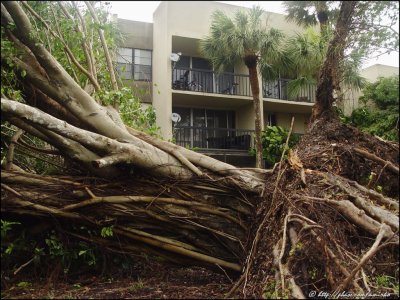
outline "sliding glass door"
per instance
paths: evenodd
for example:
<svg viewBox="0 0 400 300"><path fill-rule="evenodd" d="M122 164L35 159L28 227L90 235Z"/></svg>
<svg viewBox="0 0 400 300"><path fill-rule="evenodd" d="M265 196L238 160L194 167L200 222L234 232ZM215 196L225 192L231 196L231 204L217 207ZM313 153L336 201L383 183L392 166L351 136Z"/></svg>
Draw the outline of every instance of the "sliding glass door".
<svg viewBox="0 0 400 300"><path fill-rule="evenodd" d="M234 131L228 129L235 128L235 111L230 111L194 108L190 108L174 107L173 112L178 113L181 117L181 121L175 125L174 132L175 139L177 144L193 147L204 148L214 148L216 143L223 140L227 137L232 136Z"/></svg>

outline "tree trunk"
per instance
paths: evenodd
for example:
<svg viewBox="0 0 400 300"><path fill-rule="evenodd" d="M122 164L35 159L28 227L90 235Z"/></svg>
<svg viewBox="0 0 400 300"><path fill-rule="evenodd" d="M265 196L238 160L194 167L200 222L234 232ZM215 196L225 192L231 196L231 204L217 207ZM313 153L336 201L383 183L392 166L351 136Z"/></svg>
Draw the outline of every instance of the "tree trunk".
<svg viewBox="0 0 400 300"><path fill-rule="evenodd" d="M332 106L335 100L333 96L333 92L336 87L335 85L338 81L337 79L340 71L338 66L340 61L343 59L343 52L346 45L346 41L349 34L355 7L357 2L353 1L344 1L341 6L339 15L336 26L335 34L333 38L330 42L328 48L325 61L320 71L318 87L317 86L316 102L313 108L311 120L315 120L324 115L331 118L333 115Z"/></svg>
<svg viewBox="0 0 400 300"><path fill-rule="evenodd" d="M254 57L245 58L245 63L249 70L249 77L251 89L253 97L253 101L255 116L255 138L256 160L256 168L264 168L263 155L263 149L261 135L262 137L262 129L263 125L262 114L262 104L260 98L259 82L257 68L257 59Z"/></svg>
<svg viewBox="0 0 400 300"><path fill-rule="evenodd" d="M320 24L320 30L321 36L324 42L327 42L327 32L329 24L328 21L328 10L327 3L324 1L317 1L316 4L317 18Z"/></svg>

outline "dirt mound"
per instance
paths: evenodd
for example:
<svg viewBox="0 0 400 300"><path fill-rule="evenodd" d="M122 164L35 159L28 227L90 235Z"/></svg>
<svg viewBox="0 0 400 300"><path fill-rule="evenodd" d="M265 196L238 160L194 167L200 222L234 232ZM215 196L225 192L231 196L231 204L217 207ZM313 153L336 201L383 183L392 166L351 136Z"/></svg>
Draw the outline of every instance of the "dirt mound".
<svg viewBox="0 0 400 300"><path fill-rule="evenodd" d="M305 168L316 169L323 171L331 172L366 185L370 180L371 173L375 174L369 186L381 186L386 195L397 197L399 192L399 180L387 167L367 159L357 153L354 149L360 149L364 150L396 165L399 165L399 145L392 143L383 141L369 134L364 133L353 127L343 123L336 119L329 120L319 119L313 126L310 131L301 141L296 148Z"/></svg>
<svg viewBox="0 0 400 300"><path fill-rule="evenodd" d="M254 226L255 242L249 245L249 264L235 291L236 296L245 298L310 297L325 295L332 297L341 293L349 293L355 298L357 294L368 293L388 297L385 293L398 296L398 284L399 280L398 263L398 171L387 167L391 163L398 167L399 155L398 146L378 139L336 120L331 121L319 120L302 139L290 156L288 161L275 171L274 176L268 180L266 190L266 201L258 208L259 227ZM383 160L377 162L357 153L355 149L365 150ZM379 213L390 215L390 220L378 217ZM372 253L370 257L364 257L365 253Z"/></svg>

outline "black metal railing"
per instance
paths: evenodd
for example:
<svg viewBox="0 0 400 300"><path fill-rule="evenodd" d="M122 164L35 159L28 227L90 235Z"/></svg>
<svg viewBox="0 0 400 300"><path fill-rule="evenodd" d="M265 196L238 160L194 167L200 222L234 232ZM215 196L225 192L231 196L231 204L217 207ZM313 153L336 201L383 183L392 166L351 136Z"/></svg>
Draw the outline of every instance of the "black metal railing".
<svg viewBox="0 0 400 300"><path fill-rule="evenodd" d="M311 102L311 103L315 102L316 92L316 86L311 84L306 85L305 87L301 88L297 96L293 97L289 97L288 85L291 80L285 79L279 79L270 81L263 80L263 98L269 98L286 100L300 102Z"/></svg>
<svg viewBox="0 0 400 300"><path fill-rule="evenodd" d="M249 78L249 75L230 73L223 73L219 74L213 71L203 70L199 69L185 68L174 68L172 72L172 88L175 90L182 90L198 92L244 96L252 96ZM277 99L302 102L315 102L316 90L316 86L310 84L300 89L300 91L296 97L289 97L288 88L289 79L278 79L270 81L263 80L263 97Z"/></svg>
<svg viewBox="0 0 400 300"><path fill-rule="evenodd" d="M230 73L223 73L219 74L213 71L187 68L174 68L172 75L172 88L176 90L183 90L199 92L245 96L252 96L249 79L249 75Z"/></svg>
<svg viewBox="0 0 400 300"><path fill-rule="evenodd" d="M197 127L190 126L180 127L176 126L173 130L174 139L176 144L185 147L207 149L224 149L249 150L253 144L253 130L219 128Z"/></svg>

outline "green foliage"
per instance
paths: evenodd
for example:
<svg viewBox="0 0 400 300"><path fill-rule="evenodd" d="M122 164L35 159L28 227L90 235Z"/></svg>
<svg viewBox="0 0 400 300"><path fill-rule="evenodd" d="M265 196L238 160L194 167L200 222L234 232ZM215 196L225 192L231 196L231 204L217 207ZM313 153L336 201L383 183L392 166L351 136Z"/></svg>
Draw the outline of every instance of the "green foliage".
<svg viewBox="0 0 400 300"><path fill-rule="evenodd" d="M18 283L17 286L18 287L24 289L28 288L32 285L31 284L30 282L22 281Z"/></svg>
<svg viewBox="0 0 400 300"><path fill-rule="evenodd" d="M139 290L144 288L144 284L143 281L139 278L137 282L134 283L127 289L131 292L135 292Z"/></svg>
<svg viewBox="0 0 400 300"><path fill-rule="evenodd" d="M200 48L204 56L210 60L215 70L221 72L239 62L243 62L246 58L251 57L258 58L260 55L259 66L268 65L275 62L278 62L281 57L281 44L284 38L283 32L273 28L268 28L264 25L262 20L263 10L259 7L255 6L247 12L239 9L232 18L227 15L222 11L218 10L213 13L210 31L210 35L200 42Z"/></svg>
<svg viewBox="0 0 400 300"><path fill-rule="evenodd" d="M396 278L387 275L381 274L383 275L379 275L374 278L374 282L378 288L386 288L393 289L395 293L397 293L398 295L399 289L399 284L397 279L396 281Z"/></svg>
<svg viewBox="0 0 400 300"><path fill-rule="evenodd" d="M271 167L277 162L279 162L283 151L288 134L288 130L284 129L283 127L277 126L267 126L265 130L262 133L263 157L266 162L266 167ZM289 142L287 150L293 148L298 142L300 138L299 134L292 133ZM255 155L255 149L251 149L250 152L251 154Z"/></svg>
<svg viewBox="0 0 400 300"><path fill-rule="evenodd" d="M263 299L289 299L290 297L290 293L288 289L282 290L281 289L281 294L280 296L278 292L276 284L277 285L276 281L269 281L264 287L262 297L263 295Z"/></svg>
<svg viewBox="0 0 400 300"><path fill-rule="evenodd" d="M368 101L372 101L380 109L390 109L399 106L399 76L392 76L390 77L380 77L376 82L367 84L363 91L363 96L360 97L360 101L366 105Z"/></svg>
<svg viewBox="0 0 400 300"><path fill-rule="evenodd" d="M100 236L101 235L103 237L112 237L113 235L113 226L108 226L110 227L103 227L101 230Z"/></svg>
<svg viewBox="0 0 400 300"><path fill-rule="evenodd" d="M350 117L345 118L345 121L358 128L373 135L376 135L386 140L399 141L398 131L399 129L399 78L395 75L394 77L380 78L376 82L367 84L367 85L363 91L364 95L360 99L364 106L354 110Z"/></svg>
<svg viewBox="0 0 400 300"><path fill-rule="evenodd" d="M90 229L85 226L78 227L74 225L68 226L65 231L85 237L85 240L78 240L73 238L73 236L67 236L53 229L41 233L33 236L26 233L27 224L21 224L14 221L2 219L1 257L2 269L7 270L6 272L2 272L2 276L7 276L21 266L21 261L25 262L31 258L33 262L23 269L21 272L28 272L33 269L40 272L47 270L56 264L60 264L65 275L73 274L78 271L98 271L103 265L106 262L109 267L114 267L121 275L131 271L134 266L134 262L124 254L114 254L111 258L107 258L98 245L90 242L90 238L99 238L101 237L110 239L114 237L113 226L108 226L104 227L100 230L94 229ZM135 284L136 288L141 288L140 280Z"/></svg>
<svg viewBox="0 0 400 300"><path fill-rule="evenodd" d="M143 106L138 98L133 95L131 88L127 87L123 87L118 91L103 91L94 95L103 105L107 105L118 106L120 111L120 115L123 122L127 125L134 128L155 136L159 135L159 128L156 124L156 116L155 111L152 106L144 107Z"/></svg>
<svg viewBox="0 0 400 300"><path fill-rule="evenodd" d="M276 283L275 281L271 281L265 285L263 291L263 298L266 299L277 299L278 297L277 293L276 292Z"/></svg>
<svg viewBox="0 0 400 300"><path fill-rule="evenodd" d="M97 258L97 256L100 254L94 249L97 247L93 246L90 246L88 243L84 242L80 241L82 242L79 242L79 249L78 256L83 258L84 262L89 266L93 266L96 264Z"/></svg>
<svg viewBox="0 0 400 300"><path fill-rule="evenodd" d="M8 232L12 229L12 225L20 225L21 223L19 222L9 221L1 219L1 238L2 240L6 238Z"/></svg>
<svg viewBox="0 0 400 300"><path fill-rule="evenodd" d="M1 256L3 259L3 254L7 255L11 255L16 247L16 246L15 242L10 242L9 240L10 238L8 237L9 233L12 229L13 225L19 225L22 223L11 221L9 221L1 219Z"/></svg>
<svg viewBox="0 0 400 300"><path fill-rule="evenodd" d="M308 29L303 33L291 38L285 47L286 57L288 62L287 67L282 69L280 73L287 78L295 78L289 85L289 95L293 97L297 96L300 89L318 79L318 73L324 59L328 43L332 39L334 27L337 20L339 9L339 2L333 1L284 1L288 19L306 27L319 25L321 35L317 34L309 35L312 29ZM338 74L343 87L361 89L367 81L358 74L364 60L380 53L398 51L398 34L393 34L398 26L398 1L357 1L352 18L352 28L350 32L344 59L338 62Z"/></svg>

